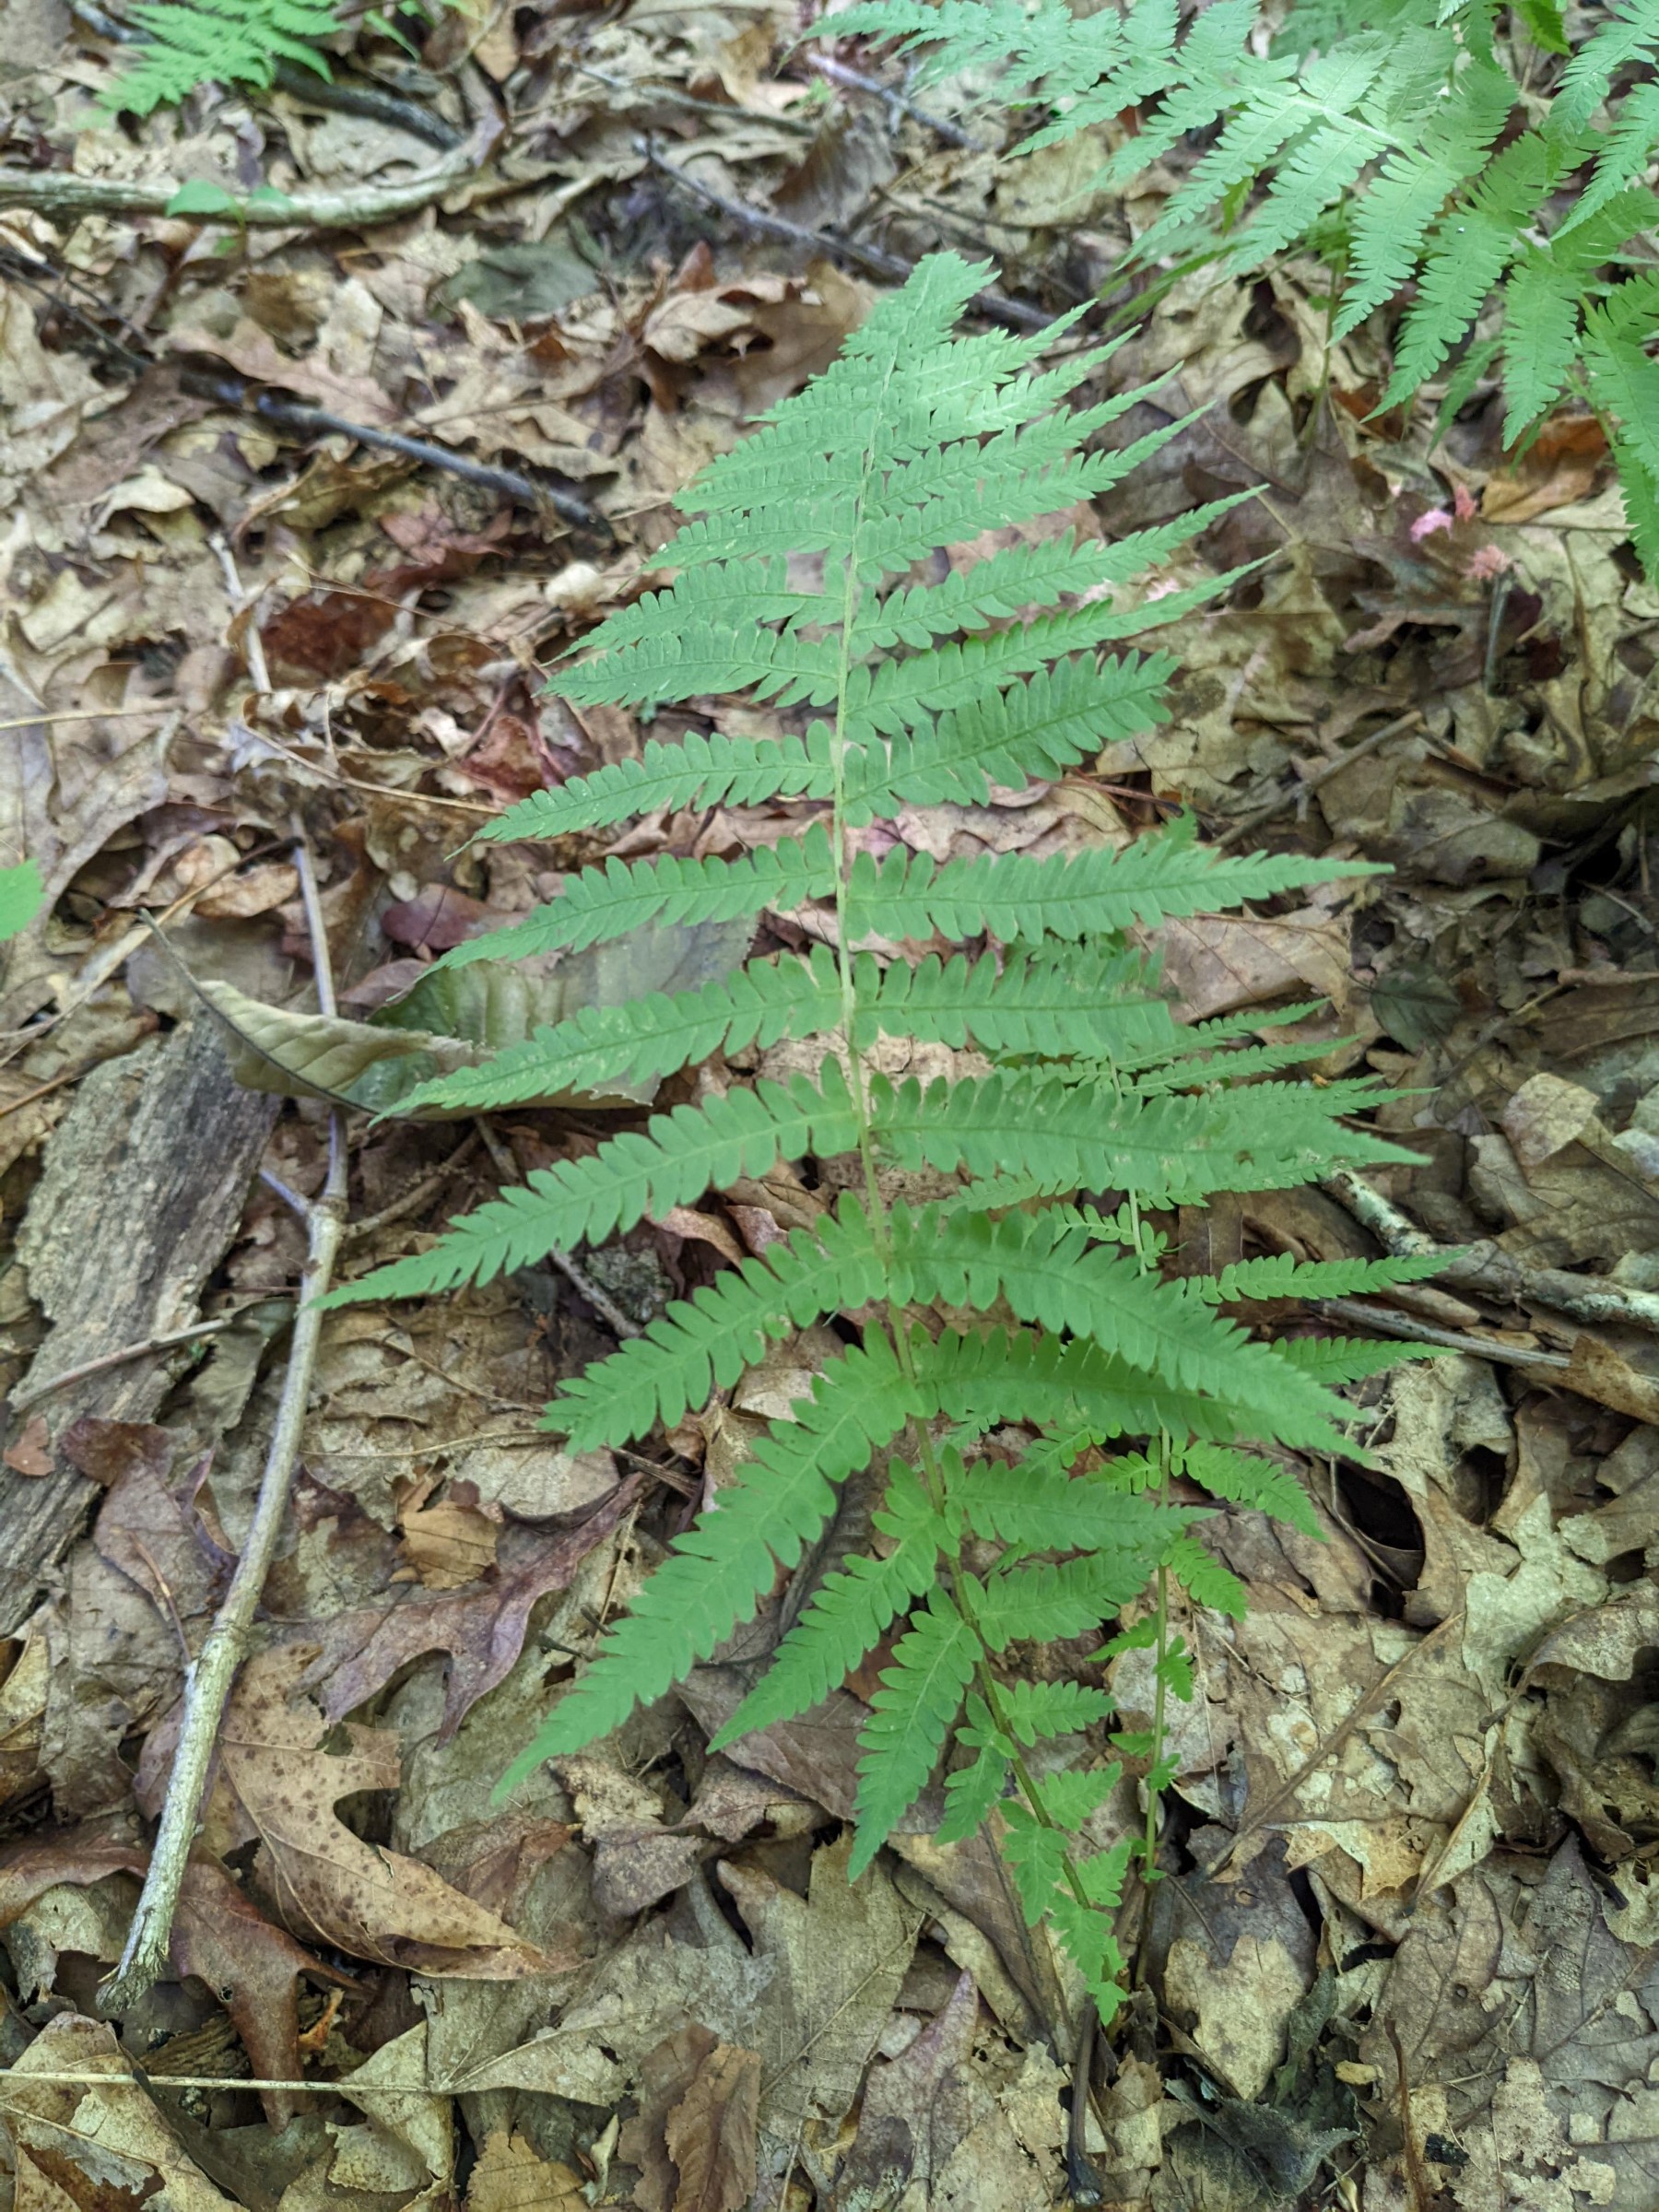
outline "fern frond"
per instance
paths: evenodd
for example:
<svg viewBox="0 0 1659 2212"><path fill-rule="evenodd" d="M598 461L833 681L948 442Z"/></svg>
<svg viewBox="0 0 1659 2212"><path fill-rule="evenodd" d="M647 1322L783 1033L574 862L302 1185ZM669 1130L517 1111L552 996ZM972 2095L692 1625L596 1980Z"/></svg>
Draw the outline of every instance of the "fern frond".
<svg viewBox="0 0 1659 2212"><path fill-rule="evenodd" d="M1209 1443L1193 1441L1182 1449L1179 1458L1183 1470L1213 1497L1265 1512L1298 1529L1300 1533L1323 1541L1323 1532L1303 1488L1291 1474L1257 1456Z"/></svg>
<svg viewBox="0 0 1659 2212"><path fill-rule="evenodd" d="M859 756L851 780L849 818L856 824L894 815L904 806L942 803L986 805L994 784L1018 789L1032 779L1056 777L1118 738L1143 735L1168 717L1162 698L1175 665L1162 655L1131 655L1107 661L1099 670L1088 658L1063 661L1003 691L988 690L955 711L920 721L913 731L895 733L889 748L869 747Z"/></svg>
<svg viewBox="0 0 1659 2212"><path fill-rule="evenodd" d="M569 877L559 899L532 912L526 918L458 945L442 956L441 965L459 966L483 959L533 956L613 940L652 924L735 920L771 909L786 912L830 894L835 885L834 863L824 827L814 822L801 841L785 840L731 860L697 861L670 855L638 863L609 862Z"/></svg>
<svg viewBox="0 0 1659 2212"><path fill-rule="evenodd" d="M1274 1354L1300 1375L1332 1388L1386 1371L1406 1359L1451 1356L1450 1347L1386 1340L1305 1337L1275 1339L1272 1347Z"/></svg>
<svg viewBox="0 0 1659 2212"><path fill-rule="evenodd" d="M1659 366L1648 356L1644 346L1653 327L1655 301L1659 300L1659 278L1646 274L1617 287L1606 299L1591 306L1585 314L1584 343L1591 394L1600 406L1618 418L1619 441L1651 478L1659 478Z"/></svg>
<svg viewBox="0 0 1659 2212"><path fill-rule="evenodd" d="M1118 853L1104 848L1039 862L1020 853L935 864L929 857L894 850L879 866L863 853L854 861L847 899L852 935L928 940L935 932L956 939L989 933L1006 940L1053 937L1074 940L1205 912L1216 912L1320 879L1378 873L1373 864L1315 862L1298 854L1221 855L1167 835L1129 845Z"/></svg>
<svg viewBox="0 0 1659 2212"><path fill-rule="evenodd" d="M798 1075L785 1087L765 1081L654 1117L645 1131L619 1134L587 1159L560 1161L453 1224L431 1249L334 1290L324 1303L336 1305L370 1298L404 1299L491 1277L544 1258L549 1251L611 1235L700 1196L711 1185L766 1172L813 1149L830 1153L851 1149L856 1140L857 1118L840 1065L827 1059L820 1071L820 1089Z"/></svg>
<svg viewBox="0 0 1659 2212"><path fill-rule="evenodd" d="M1103 1690L1072 1681L1037 1682L1018 1680L1003 1687L998 1693L999 1714L1010 1735L1027 1747L1081 1732L1093 1723L1107 1717L1115 1710L1112 1699Z"/></svg>
<svg viewBox="0 0 1659 2212"><path fill-rule="evenodd" d="M1405 318L1395 347L1394 374L1379 406L1386 408L1408 398L1437 371L1453 345L1470 329L1487 296L1518 250L1521 233L1530 225L1559 176L1561 157L1538 133L1526 133L1490 162L1478 184L1435 224L1419 282L1418 298Z"/></svg>
<svg viewBox="0 0 1659 2212"><path fill-rule="evenodd" d="M1103 944L1053 957L1012 951L1000 962L990 955L971 963L959 954L945 963L931 954L914 968L895 962L873 988L868 979L875 963L854 962L860 1005L854 1041L862 1045L878 1031L933 1039L959 1049L971 1040L985 1051L1054 1054L1084 1049L1121 1064L1158 1052L1179 1036L1167 1002L1147 991L1147 968L1141 956Z"/></svg>
<svg viewBox="0 0 1659 2212"><path fill-rule="evenodd" d="M885 1257L858 1200L845 1194L834 1215L821 1218L815 1232L803 1228L694 1293L689 1300L676 1300L638 1336L564 1383L547 1409L547 1426L567 1431L573 1450L582 1451L643 1435L658 1418L669 1426L717 1387L730 1387L768 1343L837 1310L853 1310L880 1295L886 1282Z"/></svg>
<svg viewBox="0 0 1659 2212"><path fill-rule="evenodd" d="M1425 1280L1442 1270L1458 1254L1451 1250L1432 1255L1303 1262L1288 1253L1231 1264L1217 1277L1187 1277L1194 1295L1207 1303L1226 1304L1241 1300L1343 1297L1360 1295L1397 1284Z"/></svg>
<svg viewBox="0 0 1659 2212"><path fill-rule="evenodd" d="M1066 1934L1068 1953L1076 1943L1078 1963L1100 1976L1116 1955L1105 1912L1117 1900L1132 1848L1124 1843L1073 1868L1082 1877L1103 1858L1108 1865L1093 1884L1101 1893L1099 1907L1091 1896L1087 1915L1073 1898L1069 1913L1064 1906L1070 1893L1063 1879L1070 1840L1089 1818L1106 1805L1122 1778L1122 1764L1114 1762L1100 1770L1045 1777L1039 1784L1041 1812L1014 1801L1006 1809L1008 1830L1003 1847L1029 1924L1034 1926L1046 1916Z"/></svg>
<svg viewBox="0 0 1659 2212"><path fill-rule="evenodd" d="M1011 1763L1011 1753L982 1697L971 1691L966 1703L967 1717L956 1732L959 1744L974 1751L975 1756L969 1765L947 1773L945 1781L946 1812L937 1832L937 1840L945 1844L968 1841L989 1817L1007 1783Z"/></svg>
<svg viewBox="0 0 1659 2212"><path fill-rule="evenodd" d="M1121 1495L1101 1485L1034 1465L983 1460L971 1463L947 1482L948 1494L977 1535L1021 1545L1030 1550L1095 1550L1135 1553L1135 1590L1144 1583L1146 1561L1192 1517L1182 1510L1159 1506L1148 1498Z"/></svg>
<svg viewBox="0 0 1659 2212"><path fill-rule="evenodd" d="M851 1351L817 1378L810 1399L796 1403L794 1422L773 1422L738 1474L641 1588L627 1617L611 1629L592 1664L555 1707L535 1739L502 1779L507 1789L544 1760L579 1749L618 1726L637 1704L654 1701L749 1618L782 1570L791 1570L830 1516L839 1482L900 1430L914 1409L913 1395L884 1340L877 1339L862 1351Z"/></svg>
<svg viewBox="0 0 1659 2212"><path fill-rule="evenodd" d="M297 64L326 80L331 73L321 42L340 29L338 17L330 0L142 0L131 11L133 22L146 37L102 99L109 109L145 116L159 105L178 102L203 83L242 83L268 88L281 62Z"/></svg>
<svg viewBox="0 0 1659 2212"><path fill-rule="evenodd" d="M1256 1344L1173 1285L1145 1277L1130 1260L1088 1243L1082 1232L1055 1225L1043 1216L1009 1215L994 1222L981 1216L905 1219L894 1215L893 1253L906 1294L986 1312L1001 1296L1018 1319L1090 1337L1098 1347L1182 1391L1211 1393L1227 1399L1242 1433L1292 1442L1330 1441L1344 1408L1316 1389L1272 1347Z"/></svg>
<svg viewBox="0 0 1659 2212"><path fill-rule="evenodd" d="M1355 208L1349 279L1332 335L1345 336L1409 280L1419 262L1430 228L1448 200L1479 173L1515 101L1514 82L1495 63L1477 59L1463 71L1431 121L1419 144L1392 150Z"/></svg>
<svg viewBox="0 0 1659 2212"><path fill-rule="evenodd" d="M1133 1190L1153 1207L1193 1203L1218 1190L1274 1189L1319 1179L1337 1159L1415 1163L1418 1156L1370 1133L1344 1128L1336 1116L1378 1102L1379 1094L1265 1084L1187 1097L1124 1097L1113 1101L1038 1072L1011 1071L982 1079L894 1086L878 1077L870 1083L870 1122L892 1159L900 1166L1030 1177L1038 1187L1055 1192L1110 1185Z"/></svg>
<svg viewBox="0 0 1659 2212"><path fill-rule="evenodd" d="M1134 1551L1099 1553L1055 1563L1022 1564L977 1584L971 1577L964 1578L974 1623L988 1648L998 1653L1018 1641L1051 1641L1077 1637L1094 1630L1102 1620L1112 1618L1144 1589L1158 1555Z"/></svg>
<svg viewBox="0 0 1659 2212"><path fill-rule="evenodd" d="M1622 100L1612 128L1602 135L1594 175L1581 199L1554 234L1554 242L1597 216L1643 176L1659 138L1659 85L1650 81L1633 86ZM1633 222L1624 234L1627 238L1645 224Z"/></svg>
<svg viewBox="0 0 1659 2212"><path fill-rule="evenodd" d="M1642 62L1653 67L1659 50L1659 9L1653 0L1613 0L1600 27L1573 54L1563 73L1551 106L1550 124L1558 132L1573 133L1585 129L1606 97L1615 74L1631 62Z"/></svg>
<svg viewBox="0 0 1659 2212"><path fill-rule="evenodd" d="M890 1465L886 1502L875 1516L876 1527L895 1545L887 1558L855 1556L820 1584L805 1613L781 1641L764 1677L711 1740L710 1751L724 1749L745 1735L810 1710L838 1687L903 1611L931 1590L937 1578L938 1555L952 1533L933 1508L915 1473L897 1459Z"/></svg>
<svg viewBox="0 0 1659 2212"><path fill-rule="evenodd" d="M861 1757L855 1809L856 1833L849 1865L850 1879L863 1872L928 1783L941 1755L947 1733L956 1718L979 1656L978 1639L943 1590L935 1588L894 1651L893 1660L873 1698L871 1717L861 1734Z"/></svg>
<svg viewBox="0 0 1659 2212"><path fill-rule="evenodd" d="M1226 1404L1147 1374L1089 1342L1066 1342L1054 1335L997 1328L974 1336L947 1331L937 1339L919 1338L912 1343L912 1358L927 1411L983 1427L1006 1418L1057 1430L1066 1441L1060 1456L1074 1456L1092 1443L1164 1430L1221 1441L1238 1433ZM1327 1432L1340 1449L1340 1430Z"/></svg>
<svg viewBox="0 0 1659 2212"><path fill-rule="evenodd" d="M493 840L554 840L618 824L655 810L753 805L778 798L826 799L831 795L834 773L829 759L825 724L814 724L804 739L791 734L761 739L688 733L677 744L649 741L641 759L609 763L555 790L535 792L485 826L477 836Z"/></svg>
<svg viewBox="0 0 1659 2212"><path fill-rule="evenodd" d="M1194 1603L1220 1612L1234 1619L1243 1619L1249 1607L1242 1583L1196 1540L1183 1534L1173 1540L1162 1563Z"/></svg>

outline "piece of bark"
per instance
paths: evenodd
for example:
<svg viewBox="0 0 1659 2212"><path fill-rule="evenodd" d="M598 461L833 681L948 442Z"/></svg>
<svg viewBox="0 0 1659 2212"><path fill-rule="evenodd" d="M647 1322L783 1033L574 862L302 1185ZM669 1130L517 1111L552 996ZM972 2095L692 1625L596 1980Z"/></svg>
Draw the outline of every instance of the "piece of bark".
<svg viewBox="0 0 1659 2212"><path fill-rule="evenodd" d="M276 1100L242 1089L232 1077L213 1024L202 1018L86 1076L72 1109L47 1143L44 1170L17 1238L32 1296L53 1324L18 1392L29 1397L53 1377L109 1353L188 1325L199 1317L199 1293L228 1248L277 1108ZM174 1368L164 1351L86 1377L41 1401L53 1442L52 1472L29 1478L0 1464L0 1634L7 1634L32 1609L48 1570L76 1537L98 1489L55 1447L74 1421L86 1414L136 1423L151 1419L168 1392Z"/></svg>

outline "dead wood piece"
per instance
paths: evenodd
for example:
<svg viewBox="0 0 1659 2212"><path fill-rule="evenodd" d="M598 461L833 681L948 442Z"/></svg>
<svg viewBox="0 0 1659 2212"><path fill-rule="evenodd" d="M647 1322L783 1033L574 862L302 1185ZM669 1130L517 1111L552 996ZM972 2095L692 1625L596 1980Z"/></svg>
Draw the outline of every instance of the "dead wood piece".
<svg viewBox="0 0 1659 2212"><path fill-rule="evenodd" d="M1355 1176L1342 1172L1324 1186L1395 1257L1444 1253L1446 1263L1437 1280L1472 1290L1496 1301L1522 1306L1536 1303L1591 1324L1632 1326L1659 1335L1659 1295L1556 1268L1527 1268L1490 1240L1459 1249L1439 1246L1387 1199Z"/></svg>
<svg viewBox="0 0 1659 2212"><path fill-rule="evenodd" d="M44 1171L19 1230L18 1246L32 1294L53 1325L19 1387L19 1399L38 1398L69 1369L88 1367L110 1352L170 1335L197 1322L199 1293L230 1241L276 1111L276 1102L235 1084L213 1025L201 1019L88 1074L69 1112L47 1143ZM0 1467L0 1632L9 1634L34 1606L48 1570L75 1539L98 1488L59 1456L50 1475L33 1479ZM171 1367L164 1350L88 1375L53 1394L53 1430L60 1435L82 1415L138 1422L152 1419L169 1388Z"/></svg>

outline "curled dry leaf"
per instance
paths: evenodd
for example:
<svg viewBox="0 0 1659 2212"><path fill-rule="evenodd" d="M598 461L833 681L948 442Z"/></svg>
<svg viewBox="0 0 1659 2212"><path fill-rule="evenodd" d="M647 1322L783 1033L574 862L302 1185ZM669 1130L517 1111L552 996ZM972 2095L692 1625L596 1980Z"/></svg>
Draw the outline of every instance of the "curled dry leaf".
<svg viewBox="0 0 1659 2212"><path fill-rule="evenodd" d="M422 1863L360 1839L340 1821L334 1808L343 1796L397 1788L402 1762L396 1736L359 1725L348 1725L349 1749L336 1757L322 1749L329 1722L300 1686L315 1647L288 1644L257 1655L243 1670L221 1732L221 1771L246 1819L246 1832L261 1840L256 1875L290 1923L349 1955L430 1975L509 1979L557 1971L562 1962L525 1943L500 1917L465 1897Z"/></svg>
<svg viewBox="0 0 1659 2212"><path fill-rule="evenodd" d="M753 931L748 921L652 927L552 962L478 961L464 967L429 969L408 993L362 1021L261 1004L223 981L194 985L221 1024L235 1077L251 1089L284 1096L324 1098L379 1113L394 1113L418 1085L477 1065L590 1006L611 1006L650 993L687 990L724 974L745 956ZM616 1085L601 1092L564 1089L551 1074L547 1090L525 1105L622 1106L650 1100L656 1084ZM471 1114L468 1108L419 1107L408 1118L441 1121Z"/></svg>

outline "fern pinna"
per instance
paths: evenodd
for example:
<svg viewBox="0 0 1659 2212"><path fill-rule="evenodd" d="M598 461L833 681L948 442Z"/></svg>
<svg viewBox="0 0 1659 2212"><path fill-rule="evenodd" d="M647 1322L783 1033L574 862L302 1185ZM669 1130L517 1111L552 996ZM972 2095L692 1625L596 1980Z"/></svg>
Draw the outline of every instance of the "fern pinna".
<svg viewBox="0 0 1659 2212"><path fill-rule="evenodd" d="M1196 1537L1195 1489L1314 1525L1298 1486L1249 1441L1339 1449L1346 1409L1332 1385L1393 1359L1394 1347L1253 1342L1225 1309L1253 1295L1363 1289L1423 1270L1420 1263L1242 1264L1218 1279L1166 1279L1153 1212L1409 1155L1352 1123L1377 1096L1365 1082L1285 1080L1303 1045L1249 1041L1262 1016L1180 1026L1130 932L1363 867L1203 851L1185 830L1069 857L930 861L895 846L878 864L857 833L911 806L1056 777L1158 718L1166 659L1100 649L1145 623L1107 593L1214 519L1214 506L1112 544L1053 536L1005 546L933 582L912 575L927 555L1103 494L1172 431L1113 451L1088 442L1141 395L1066 406L1111 347L1038 368L1039 340L950 333L988 272L941 254L876 308L832 369L706 472L679 501L690 519L655 561L674 581L605 621L555 684L569 700L654 705L742 693L798 711L782 739L691 735L523 802L485 834L550 839L625 823L642 810L768 799L799 809L798 834L737 861L614 861L570 877L560 897L449 960L586 945L646 924L816 908L833 949L771 953L700 989L583 1014L421 1094L427 1102L481 1108L570 1087L632 1083L739 1046L821 1038L818 1072L717 1090L502 1193L426 1250L335 1296L408 1297L492 1276L795 1159L850 1157L853 1185L816 1222L718 1277L562 1389L547 1418L577 1448L626 1444L733 1384L769 1343L826 1316L845 1316L849 1342L663 1561L507 1777L604 1736L716 1652L825 1533L850 1475L877 1482L877 1547L825 1577L716 1745L812 1707L901 1623L864 1735L853 1874L913 1810L950 1750L942 1834L960 1839L993 1818L1030 1921L1050 1927L1107 2015L1118 1996L1111 1914L1136 1843L1080 1841L1122 1779L1118 1761L1057 1771L1052 1746L1111 1714L1100 1688L1019 1679L1018 1643L1089 1635L1156 1583L1236 1609L1239 1588ZM891 1081L870 1064L881 1035L978 1050L959 1080ZM1180 1688L1181 1650L1157 1629L1159 1688ZM918 1170L931 1172L925 1203L900 1194Z"/></svg>

